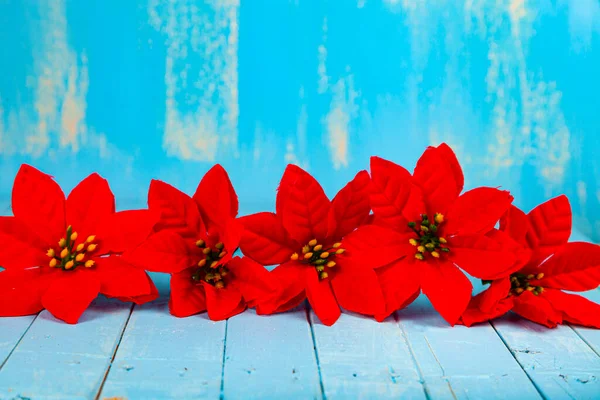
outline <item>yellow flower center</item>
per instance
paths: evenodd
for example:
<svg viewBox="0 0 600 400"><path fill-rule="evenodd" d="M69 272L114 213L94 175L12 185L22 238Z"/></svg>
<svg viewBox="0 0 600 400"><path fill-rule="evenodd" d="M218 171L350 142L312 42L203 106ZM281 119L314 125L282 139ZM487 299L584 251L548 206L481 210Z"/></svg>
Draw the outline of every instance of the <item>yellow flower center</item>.
<svg viewBox="0 0 600 400"><path fill-rule="evenodd" d="M535 280L539 280L543 279L544 275L543 273L538 273L537 275L531 274L527 275L520 273L515 273L510 276L511 284L511 290L509 295L519 296L526 291L530 291L535 295L541 294L544 290L543 286L532 285L529 281Z"/></svg>
<svg viewBox="0 0 600 400"><path fill-rule="evenodd" d="M89 236L85 241L77 243L78 235L77 231L73 233L72 226L68 226L65 238L61 238L58 244L60 251L56 251L52 248L49 249L46 254L50 259L49 266L53 268L60 268L64 270L73 270L79 266L83 266L87 268L91 268L95 265L94 261L85 257L89 257L89 253L94 252L97 248L97 244L94 243L96 236L94 235Z"/></svg>
<svg viewBox="0 0 600 400"><path fill-rule="evenodd" d="M426 214L421 214L421 223L413 222L409 222L408 226L416 233L417 237L409 240L410 244L416 247L415 257L417 260L424 261L428 255L434 258L440 258L443 253L447 253L451 250L447 247L448 242L444 237L440 237L438 233L440 227L444 221L444 215L440 213L435 213L432 221Z"/></svg>
<svg viewBox="0 0 600 400"><path fill-rule="evenodd" d="M224 277L230 272L225 265L221 265L220 261L227 253L222 242L217 243L213 248L207 246L204 240L201 239L196 242L196 246L202 249L202 253L206 256L198 262L196 271L192 275L192 280L197 283L206 282L219 289L224 288L225 286Z"/></svg>
<svg viewBox="0 0 600 400"><path fill-rule="evenodd" d="M332 268L336 266L336 262L331 259L345 252L345 249L341 248L341 243L336 243L327 249L324 245L318 243L317 239L313 239L306 245L302 249L302 255L295 253L289 258L294 261L299 260L304 263L312 265L318 273L321 280L328 278L328 272L325 271L325 268Z"/></svg>

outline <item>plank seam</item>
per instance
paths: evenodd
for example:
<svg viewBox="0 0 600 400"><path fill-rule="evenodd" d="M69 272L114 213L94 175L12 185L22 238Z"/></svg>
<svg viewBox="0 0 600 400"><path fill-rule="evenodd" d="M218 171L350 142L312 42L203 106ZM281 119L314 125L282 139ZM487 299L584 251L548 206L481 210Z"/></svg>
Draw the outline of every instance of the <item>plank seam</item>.
<svg viewBox="0 0 600 400"><path fill-rule="evenodd" d="M220 389L220 397L219 395L220 400L224 400L224 375L225 371L226 355L227 337L228 329L228 324L229 320L228 318L225 322L225 329L223 345L222 366L221 378Z"/></svg>
<svg viewBox="0 0 600 400"><path fill-rule="evenodd" d="M521 368L528 378L534 387L541 397L542 399L547 400L547 397L543 393L540 387L536 383L531 376L524 367L522 363L520 362L511 348L502 335L498 330L495 325L491 320L489 323L492 327L502 342L508 350L517 363Z"/></svg>
<svg viewBox="0 0 600 400"><path fill-rule="evenodd" d="M305 303L306 318L309 325L312 339L314 352L316 360L317 367L319 379L320 388L323 400L326 400L326 397L322 375L320 363L315 334L313 324L310 317L310 312L311 308L309 304Z"/></svg>
<svg viewBox="0 0 600 400"><path fill-rule="evenodd" d="M112 367L114 361L120 345L125 332L132 315L133 311L135 307L135 304L132 304L130 308L129 313L126 320L124 325L121 331L115 348L107 369L106 370L98 391L97 396L96 394L95 400L99 399L102 393L105 384Z"/></svg>
<svg viewBox="0 0 600 400"><path fill-rule="evenodd" d="M600 357L600 353L586 340L584 336L580 334L580 332L574 327L570 324L567 324L583 342L598 356Z"/></svg>
<svg viewBox="0 0 600 400"><path fill-rule="evenodd" d="M38 315L39 316L39 312L32 320L23 333L17 342L0 366L0 371L8 361L23 339L33 324L37 319Z"/></svg>
<svg viewBox="0 0 600 400"><path fill-rule="evenodd" d="M404 329L404 328L400 322L400 319L397 313L398 312L394 312L393 316L396 323L407 346L413 362L419 376L420 381L425 396L427 400L432 400L428 392L423 373L419 364L417 360L412 346Z"/></svg>

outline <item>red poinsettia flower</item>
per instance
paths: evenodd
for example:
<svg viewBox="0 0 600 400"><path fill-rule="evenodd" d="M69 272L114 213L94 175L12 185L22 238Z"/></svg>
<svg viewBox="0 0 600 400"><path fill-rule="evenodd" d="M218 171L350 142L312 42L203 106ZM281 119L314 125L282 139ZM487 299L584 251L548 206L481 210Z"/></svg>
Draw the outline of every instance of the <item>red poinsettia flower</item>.
<svg viewBox="0 0 600 400"><path fill-rule="evenodd" d="M147 210L115 212L115 200L107 182L97 174L92 174L75 187L66 200L60 187L51 177L27 165L23 165L16 176L12 196L12 208L14 216L0 217L0 266L6 269L0 273L0 316L30 315L46 309L56 317L68 323L76 323L84 311L99 293L125 301L132 301L139 304L153 300L159 296L156 288L144 270L133 266L120 255L143 241L151 233L158 216Z"/></svg>
<svg viewBox="0 0 600 400"><path fill-rule="evenodd" d="M305 171L294 165L288 165L282 178L276 200L276 213L263 212L240 218L245 228L240 247L245 255L264 265L279 265L271 273L280 281L282 288L279 295L257 306L258 314L268 314L285 311L295 307L307 298L319 319L326 325L332 325L340 316L340 306L350 311L371 314L382 311L385 305L382 294L373 271L351 262L344 257L343 237L367 220L370 212L368 189L370 180L367 171L361 172L330 201L317 181Z"/></svg>
<svg viewBox="0 0 600 400"><path fill-rule="evenodd" d="M226 172L220 165L216 165L204 176L192 198L166 183L156 180L151 181L148 198L149 209L160 213L160 220L155 229L156 233L129 255L150 271L171 273L169 306L171 314L181 318L206 311L211 320L223 320L240 313L263 297L275 292L278 287L264 267L246 258L232 257L239 245L242 228L235 218L238 212L238 199Z"/></svg>
<svg viewBox="0 0 600 400"><path fill-rule="evenodd" d="M492 281L489 288L473 298L468 308L462 317L462 322L468 326L498 317L511 310L532 321L550 327L556 327L559 323L568 322L591 327L600 328L600 306L578 295L567 293L562 290L578 292L596 289L600 284L600 247L590 243L576 242L568 243L571 232L572 217L569 201L565 196L559 196L537 207L528 214L513 206L502 220L500 229L506 232L523 248L529 251L530 256L524 266L517 271Z"/></svg>
<svg viewBox="0 0 600 400"><path fill-rule="evenodd" d="M508 236L494 229L495 225L511 204L512 196L507 192L493 188L481 187L461 194L464 182L462 170L452 150L446 144L428 148L417 163L413 176L405 169L389 161L376 157L371 158L371 176L372 180L371 205L374 213L373 224L362 227L348 236L345 243L349 256L362 264L375 269L388 306L383 314L376 315L376 319L382 320L393 312L410 304L422 290L445 320L454 325L467 306L471 297L472 286L468 278L460 271L459 267L474 276L484 279L493 279L513 270L518 255L506 250Z"/></svg>

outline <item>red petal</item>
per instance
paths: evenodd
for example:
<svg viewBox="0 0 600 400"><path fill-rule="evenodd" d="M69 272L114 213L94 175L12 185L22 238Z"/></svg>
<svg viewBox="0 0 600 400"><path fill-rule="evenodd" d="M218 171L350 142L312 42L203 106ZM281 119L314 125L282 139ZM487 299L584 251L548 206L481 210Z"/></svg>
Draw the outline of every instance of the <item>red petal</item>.
<svg viewBox="0 0 600 400"><path fill-rule="evenodd" d="M540 266L540 271L544 273L545 277L540 281L541 286L551 288L561 289L573 291L585 291L597 288L600 284L600 247L594 244L579 242L572 242L564 245L549 259Z"/></svg>
<svg viewBox="0 0 600 400"><path fill-rule="evenodd" d="M562 291L549 289L544 291L542 295L552 306L556 310L562 313L563 320L578 325L596 328L600 328L600 305L593 302L581 296L562 292Z"/></svg>
<svg viewBox="0 0 600 400"><path fill-rule="evenodd" d="M146 279L150 288L150 292L147 294L130 297L117 297L120 301L125 302L132 302L138 305L144 304L156 300L160 295L158 290L154 284L151 278L146 274Z"/></svg>
<svg viewBox="0 0 600 400"><path fill-rule="evenodd" d="M493 188L481 187L466 192L457 199L447 212L447 223L444 229L444 233L448 236L460 234L484 234L493 229L496 224L509 208L513 199L509 192L500 190Z"/></svg>
<svg viewBox="0 0 600 400"><path fill-rule="evenodd" d="M365 223L369 215L371 209L369 200L370 186L371 181L369 175L366 171L361 171L356 175L354 179L341 189L332 201L332 209L336 222L336 231L332 236L337 239L340 239L349 233L353 231L359 226Z"/></svg>
<svg viewBox="0 0 600 400"><path fill-rule="evenodd" d="M277 295L257 304L257 313L261 315L266 315L289 310L299 305L305 298L305 275L311 267L305 265L298 262L289 261L277 267L271 272L272 276L276 279L279 285L280 289Z"/></svg>
<svg viewBox="0 0 600 400"><path fill-rule="evenodd" d="M488 311L492 310L496 308L498 303L505 299L509 296L511 288L511 284L510 280L507 276L506 278L497 279L492 282L489 288L480 294L479 308L484 311Z"/></svg>
<svg viewBox="0 0 600 400"><path fill-rule="evenodd" d="M63 276L59 277L52 282L42 297L42 304L53 316L70 324L75 324L83 313L97 296L100 289L100 283L94 271L88 270L80 270L79 268L74 271L66 271L62 273Z"/></svg>
<svg viewBox="0 0 600 400"><path fill-rule="evenodd" d="M99 251L105 254L110 252L115 253L121 253L139 246L152 232L153 228L158 221L158 214L150 210L130 210L115 213L108 217L97 232L97 237L100 243Z"/></svg>
<svg viewBox="0 0 600 400"><path fill-rule="evenodd" d="M160 214L160 222L155 226L156 231L167 230L171 230L185 238L197 239L206 237L206 230L199 211L198 206L194 200L184 193L168 184L158 180L152 180L150 186L148 197L148 204L150 209Z"/></svg>
<svg viewBox="0 0 600 400"><path fill-rule="evenodd" d="M487 311L482 310L478 305L479 298L483 293L474 298L469 305L467 309L463 314L459 322L465 326L470 327L476 324L494 319L506 314L508 312L513 308L513 299L509 298L502 300L494 305L495 306Z"/></svg>
<svg viewBox="0 0 600 400"><path fill-rule="evenodd" d="M449 255L449 259L472 276L480 279L491 280L506 276L522 268L529 261L530 252L524 249L502 232L494 230L487 235L465 235L457 236L449 240L450 251Z"/></svg>
<svg viewBox="0 0 600 400"><path fill-rule="evenodd" d="M114 196L110 189L108 182L98 174L94 173L89 176L78 184L71 192L66 201L67 223L73 226L74 231L78 232L80 236L84 240L90 235L96 235L100 226L115 212L115 201Z"/></svg>
<svg viewBox="0 0 600 400"><path fill-rule="evenodd" d="M384 295L386 303L386 308L385 312L374 315L378 321L382 321L394 312L404 308L413 302L420 293L421 287L421 272L420 263L413 259L406 258L392 263L376 270L381 289Z"/></svg>
<svg viewBox="0 0 600 400"><path fill-rule="evenodd" d="M227 287L219 289L203 281L203 286L205 291L208 314L209 318L214 321L218 321L227 319L242 312L246 309L246 305L239 291L234 287Z"/></svg>
<svg viewBox="0 0 600 400"><path fill-rule="evenodd" d="M177 317L187 317L202 312L206 310L206 296L202 285L193 283L192 278L192 269L188 269L171 275L170 286L170 292L169 309L171 314Z"/></svg>
<svg viewBox="0 0 600 400"><path fill-rule="evenodd" d="M12 196L12 209L15 216L20 220L24 222L48 244L57 242L66 233L65 212L65 196L61 189L51 176L45 174L30 166L23 164L20 169L15 179Z"/></svg>
<svg viewBox="0 0 600 400"><path fill-rule="evenodd" d="M327 326L333 325L337 320L341 314L340 310L328 279L320 280L316 271L314 270L305 273L306 283L306 294L309 302L313 310L322 323Z"/></svg>
<svg viewBox="0 0 600 400"><path fill-rule="evenodd" d="M233 276L231 283L234 286L240 291L246 303L251 307L277 294L279 287L276 279L261 265L247 257L241 258L235 256L227 265Z"/></svg>
<svg viewBox="0 0 600 400"><path fill-rule="evenodd" d="M394 163L378 157L371 157L371 170L372 180L370 202L376 218L381 222L391 227L398 229L404 229L408 221L416 221L422 213L426 212L426 207L423 201L421 191L414 185L413 180L409 172L402 167Z"/></svg>
<svg viewBox="0 0 600 400"><path fill-rule="evenodd" d="M283 226L293 239L300 243L305 243L314 238L321 240L326 239L329 229L329 215L331 204L319 183L309 174L295 165L288 165L280 184L277 200L278 215L281 219Z"/></svg>
<svg viewBox="0 0 600 400"><path fill-rule="evenodd" d="M461 167L454 153L450 147L445 144L435 147L429 147L423 154L417 163L415 170L413 174L415 183L422 189L427 206L427 210L430 214L437 213L445 213L463 190L464 183L464 179Z"/></svg>
<svg viewBox="0 0 600 400"><path fill-rule="evenodd" d="M240 218L239 220L244 227L242 238L240 245L242 252L247 256L264 265L273 265L282 263L288 260L294 251L298 250L299 246L294 244L288 236L279 219L273 213L263 212Z"/></svg>
<svg viewBox="0 0 600 400"><path fill-rule="evenodd" d="M8 270L0 272L0 316L19 316L35 314L44 309L41 298L51 282L55 278L58 271L47 268L31 268L23 270Z"/></svg>
<svg viewBox="0 0 600 400"><path fill-rule="evenodd" d="M359 263L368 268L379 268L406 256L413 256L416 250L409 242L409 239L415 237L415 233L409 232L402 234L390 229L373 225L365 225L350 234L343 240L342 245L346 250L345 255L350 258L356 263Z"/></svg>
<svg viewBox="0 0 600 400"><path fill-rule="evenodd" d="M124 259L128 262L149 271L171 273L176 273L193 266L203 257L199 249L176 234L169 231L163 231L151 236L144 242L136 248L123 254Z"/></svg>
<svg viewBox="0 0 600 400"><path fill-rule="evenodd" d="M6 244L0 247L0 267L8 269L15 268L25 268L37 266L46 266L50 260L45 254L48 245L34 233L23 223L15 217L0 217L0 243Z"/></svg>
<svg viewBox="0 0 600 400"><path fill-rule="evenodd" d="M153 284L148 281L146 272L142 269L136 267L128 263L119 256L111 256L109 257L97 257L94 259L96 263L95 268L100 285L100 292L108 297L125 298L131 298L151 294L153 290Z"/></svg>
<svg viewBox="0 0 600 400"><path fill-rule="evenodd" d="M558 323L562 323L562 317L543 296L537 296L527 290L520 295L515 297L513 311L525 318L542 325L552 328L556 327Z"/></svg>
<svg viewBox="0 0 600 400"><path fill-rule="evenodd" d="M239 248L242 235L244 229L242 224L238 220L234 219L230 219L229 222L224 225L224 231L221 236L221 239L227 251L227 253L224 257L220 259L220 265L223 265L231 260L235 252Z"/></svg>
<svg viewBox="0 0 600 400"><path fill-rule="evenodd" d="M527 248L531 247L526 239L527 234L531 228L526 214L515 206L511 205L509 209L500 221L500 230L506 233L514 240L522 246Z"/></svg>
<svg viewBox="0 0 600 400"><path fill-rule="evenodd" d="M449 263L443 262L432 264L428 262L422 262L422 279L421 284L423 293L428 297L433 306L450 325L454 325L466 309L471 298L472 286L470 282L464 274L457 268Z"/></svg>
<svg viewBox="0 0 600 400"><path fill-rule="evenodd" d="M227 173L221 165L215 164L205 175L201 181L193 197L200 209L202 217L206 223L213 226L220 227L230 219L236 217L238 212L238 199Z"/></svg>
<svg viewBox="0 0 600 400"><path fill-rule="evenodd" d="M551 253L555 248L568 242L571 234L572 222L571 208L567 197L563 195L545 202L534 209L528 214L531 229L528 230L527 239L531 248L543 248L547 255Z"/></svg>
<svg viewBox="0 0 600 400"><path fill-rule="evenodd" d="M359 265L355 266L348 265L350 261L339 261L334 274L331 283L335 296L340 306L346 310L368 315L375 315L385 312L385 299L379 284L377 274L372 270Z"/></svg>

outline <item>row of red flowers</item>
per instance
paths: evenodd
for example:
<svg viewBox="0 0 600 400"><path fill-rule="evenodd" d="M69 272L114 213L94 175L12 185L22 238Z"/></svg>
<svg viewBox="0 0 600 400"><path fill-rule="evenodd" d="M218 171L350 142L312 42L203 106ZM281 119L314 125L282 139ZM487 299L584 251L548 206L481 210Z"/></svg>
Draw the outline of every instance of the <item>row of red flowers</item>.
<svg viewBox="0 0 600 400"><path fill-rule="evenodd" d="M115 200L106 180L94 173L80 183L67 198L52 177L24 164L15 178L12 199L13 215L0 218L0 316L32 315L44 309L68 323L75 323L98 294L140 304L155 300L159 294L146 271L171 273L169 310L174 316L185 317L206 311L213 321L229 318L253 306L260 315L287 311L307 299L320 321L329 326L339 318L341 308L373 317L379 321L410 304L423 292L447 323L470 325L496 318L510 311L550 328L565 322L600 328L600 306L568 291L587 291L600 285L600 247L589 243L568 243L571 232L571 209L566 196L555 197L527 214L512 205L513 198L508 192L483 186L463 193L463 171L449 146L429 147L419 160L413 174L397 164L373 156L370 171L361 171L330 202L319 183L303 169L290 164L284 173L277 193L275 214L268 211L238 218L238 199L226 171L217 164L203 178L192 198L164 182L153 180L148 193L148 209L115 212ZM489 288L472 298L472 284L464 272L489 284ZM239 248L243 256L234 256ZM264 267L277 265L270 271Z"/></svg>

